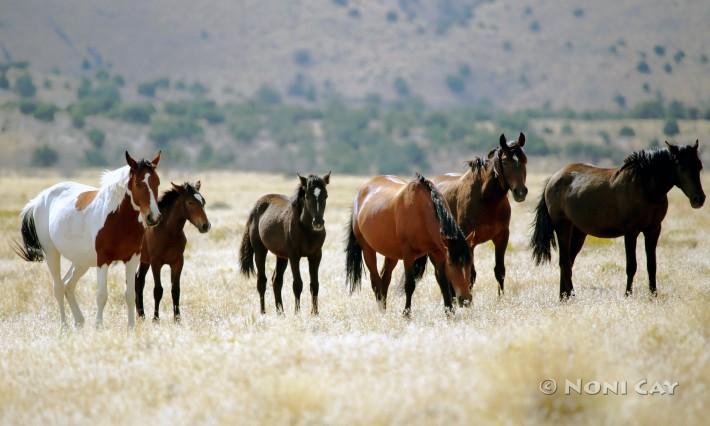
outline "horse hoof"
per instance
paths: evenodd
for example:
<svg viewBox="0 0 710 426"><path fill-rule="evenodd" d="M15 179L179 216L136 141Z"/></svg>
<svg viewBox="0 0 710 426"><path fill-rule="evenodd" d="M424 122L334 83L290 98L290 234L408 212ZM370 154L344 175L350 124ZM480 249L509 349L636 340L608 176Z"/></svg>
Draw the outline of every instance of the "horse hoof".
<svg viewBox="0 0 710 426"><path fill-rule="evenodd" d="M411 318L411 309L409 308L405 308L402 314L404 318L409 319Z"/></svg>
<svg viewBox="0 0 710 426"><path fill-rule="evenodd" d="M154 317L152 320L153 323L158 324L160 322L160 318L158 317Z"/></svg>
<svg viewBox="0 0 710 426"><path fill-rule="evenodd" d="M180 324L181 323L181 319L180 315L176 315L174 318L174 322L177 324Z"/></svg>

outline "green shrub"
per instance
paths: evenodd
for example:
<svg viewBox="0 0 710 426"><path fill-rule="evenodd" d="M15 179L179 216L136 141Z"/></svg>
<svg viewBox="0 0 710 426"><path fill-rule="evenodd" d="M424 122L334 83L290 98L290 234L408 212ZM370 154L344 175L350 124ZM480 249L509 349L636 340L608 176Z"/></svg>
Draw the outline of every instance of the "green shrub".
<svg viewBox="0 0 710 426"><path fill-rule="evenodd" d="M42 145L34 149L32 153L31 162L31 166L46 168L54 166L58 162L59 158L58 152L52 148L46 145Z"/></svg>
<svg viewBox="0 0 710 426"><path fill-rule="evenodd" d="M84 156L83 162L86 166L91 167L105 167L109 165L102 150L97 148L93 148L85 151Z"/></svg>
<svg viewBox="0 0 710 426"><path fill-rule="evenodd" d="M83 128L85 125L85 116L77 109L70 109L71 120L72 124L73 127L79 129Z"/></svg>
<svg viewBox="0 0 710 426"><path fill-rule="evenodd" d="M194 120L195 119L205 119L211 124L216 124L224 122L225 118L225 114L220 109L215 101L206 99L191 99L169 102L165 104L164 109L167 114L175 116L184 116Z"/></svg>
<svg viewBox="0 0 710 426"><path fill-rule="evenodd" d="M570 123L564 123L561 129L561 133L564 135L570 135L574 134L574 131Z"/></svg>
<svg viewBox="0 0 710 426"><path fill-rule="evenodd" d="M52 104L42 103L38 103L37 108L34 110L33 115L35 118L41 121L50 122L54 121L55 114L59 108Z"/></svg>
<svg viewBox="0 0 710 426"><path fill-rule="evenodd" d="M633 137L635 136L635 132L634 129L628 126L625 126L621 128L619 132L619 136L626 137Z"/></svg>
<svg viewBox="0 0 710 426"><path fill-rule="evenodd" d="M644 59L637 64L637 71L642 74L650 74L651 72L650 66L648 64Z"/></svg>
<svg viewBox="0 0 710 426"><path fill-rule="evenodd" d="M266 85L262 85L255 94L255 98L259 101L265 104L271 105L275 105L281 103L281 96L279 92L274 88L270 86Z"/></svg>
<svg viewBox="0 0 710 426"><path fill-rule="evenodd" d="M663 129L663 133L667 136L671 137L679 134L680 130L677 121L674 119L669 119L665 121Z"/></svg>
<svg viewBox="0 0 710 426"><path fill-rule="evenodd" d="M203 130L199 125L189 118L183 117L162 117L152 121L149 136L158 146L162 147L166 146L169 142L178 139L194 139L202 136Z"/></svg>
<svg viewBox="0 0 710 426"><path fill-rule="evenodd" d="M31 75L25 71L16 78L15 85L15 90L20 97L27 98L35 96L36 92L36 88L33 82Z"/></svg>
<svg viewBox="0 0 710 426"><path fill-rule="evenodd" d="M446 78L446 84L450 91L456 94L462 94L465 90L465 82L462 78L457 75L448 75Z"/></svg>
<svg viewBox="0 0 710 426"><path fill-rule="evenodd" d="M105 140L105 132L96 128L92 128L87 132L87 136L92 144L94 148L99 149L103 147Z"/></svg>
<svg viewBox="0 0 710 426"><path fill-rule="evenodd" d="M168 78L160 78L153 80L144 82L139 84L137 88L138 93L144 96L149 97L154 97L158 88L165 89L169 88L170 84Z"/></svg>
<svg viewBox="0 0 710 426"><path fill-rule="evenodd" d="M152 103L126 103L124 104L119 104L115 109L111 111L110 116L127 122L139 124L146 124L150 123L151 117L155 112L156 110Z"/></svg>
<svg viewBox="0 0 710 426"><path fill-rule="evenodd" d="M33 114L37 108L38 104L38 102L33 100L24 99L19 102L19 110L22 114L29 115Z"/></svg>
<svg viewBox="0 0 710 426"><path fill-rule="evenodd" d="M401 77L397 77L394 82L394 89L396 93L399 97L406 97L410 95L410 92L408 84L406 80Z"/></svg>
<svg viewBox="0 0 710 426"><path fill-rule="evenodd" d="M302 66L307 66L311 65L311 59L310 52L306 49L300 49L294 52L294 62L299 65Z"/></svg>
<svg viewBox="0 0 710 426"><path fill-rule="evenodd" d="M639 103L634 107L630 113L630 116L636 118L648 119L649 118L663 118L665 115L665 106L661 100L653 100Z"/></svg>
<svg viewBox="0 0 710 426"><path fill-rule="evenodd" d="M657 56L661 57L665 55L666 49L664 46L660 45L656 45L655 47L654 45L654 51Z"/></svg>
<svg viewBox="0 0 710 426"><path fill-rule="evenodd" d="M3 69L3 71L0 71L0 89L7 89L10 87L8 78L7 77L6 73Z"/></svg>

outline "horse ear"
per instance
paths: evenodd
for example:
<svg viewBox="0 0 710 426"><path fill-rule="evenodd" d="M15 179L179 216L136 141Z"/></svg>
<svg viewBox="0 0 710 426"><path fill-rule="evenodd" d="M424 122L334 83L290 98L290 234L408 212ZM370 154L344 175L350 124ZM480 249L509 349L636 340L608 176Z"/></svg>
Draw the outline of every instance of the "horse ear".
<svg viewBox="0 0 710 426"><path fill-rule="evenodd" d="M523 147L525 143L525 135L521 132L518 138L518 139L517 143L519 147Z"/></svg>
<svg viewBox="0 0 710 426"><path fill-rule="evenodd" d="M331 172L330 170L326 175L322 176L324 177L322 178L326 185L330 184L329 183Z"/></svg>
<svg viewBox="0 0 710 426"><path fill-rule="evenodd" d="M199 191L201 187L201 182L199 179L195 184L194 186L197 191Z"/></svg>
<svg viewBox="0 0 710 426"><path fill-rule="evenodd" d="M665 143L667 146L669 150L672 154L674 154L678 152L678 148L677 146L672 144L667 141L665 141Z"/></svg>
<svg viewBox="0 0 710 426"><path fill-rule="evenodd" d="M307 181L308 180L304 177L299 174L301 173L297 173L298 178L299 176L300 183L302 187L306 187Z"/></svg>
<svg viewBox="0 0 710 426"><path fill-rule="evenodd" d="M465 164L470 168L473 169L475 162L474 160L468 160L466 162L465 160Z"/></svg>
<svg viewBox="0 0 710 426"><path fill-rule="evenodd" d="M495 155L496 150L494 149L493 149L489 151L487 155L487 158L490 159Z"/></svg>
<svg viewBox="0 0 710 426"><path fill-rule="evenodd" d="M160 161L161 153L163 151L159 151L156 155L151 161L152 164L154 168L158 168L157 167Z"/></svg>
<svg viewBox="0 0 710 426"><path fill-rule="evenodd" d="M504 134L501 134L499 142L502 149L507 150L509 149L507 142L507 140Z"/></svg>
<svg viewBox="0 0 710 426"><path fill-rule="evenodd" d="M698 150L699 144L699 139L696 139L695 144L693 146L694 149L697 150Z"/></svg>
<svg viewBox="0 0 710 426"><path fill-rule="evenodd" d="M178 185L171 181L171 186L172 184L173 189L179 192L182 192L184 188L180 185Z"/></svg>
<svg viewBox="0 0 710 426"><path fill-rule="evenodd" d="M137 164L135 160L131 157L128 151L126 149L125 154L125 156L127 164L129 165L131 169L135 169L137 168Z"/></svg>

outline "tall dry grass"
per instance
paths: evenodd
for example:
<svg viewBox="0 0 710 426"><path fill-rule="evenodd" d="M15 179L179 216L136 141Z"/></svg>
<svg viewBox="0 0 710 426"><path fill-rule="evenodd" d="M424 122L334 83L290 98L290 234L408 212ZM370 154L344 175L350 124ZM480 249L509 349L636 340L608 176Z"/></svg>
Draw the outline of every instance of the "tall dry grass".
<svg viewBox="0 0 710 426"><path fill-rule="evenodd" d="M259 316L255 282L237 275L236 253L247 213L258 196L267 192L292 192L297 180L292 176L215 173L188 176L163 172L162 182L201 178L213 229L207 236L188 228L189 245L182 283L182 325L172 324L168 290L162 302L162 323L139 323L135 332L127 334L122 267L112 268L104 330L95 331L90 323L95 311L95 272L90 271L78 286L78 299L89 322L84 329L60 333L57 310L46 266L21 262L4 243L0 247L0 424L227 423L254 424L546 424L553 421L568 423L700 424L707 415L710 368L707 348L710 319L710 215L708 207L694 211L678 189L670 193L671 204L658 249L659 297L649 297L641 243L638 250L639 268L633 297L623 298L625 283L623 241L589 240L578 259L574 275L577 297L567 304L558 303L557 266L532 267L527 242L532 207L540 192L543 176L529 177L530 199L514 206L505 296L497 298L491 245L476 249L478 276L472 309L459 309L452 319L444 315L441 297L430 271L417 288L411 320L402 318L403 295L391 290L387 313L380 313L368 286L350 298L344 284L343 232L354 191L363 178L333 176L326 216L327 237L321 270L320 317L310 317L307 284L303 296L304 311L294 316L289 271L284 286L285 317L276 316L269 289L267 315ZM5 241L18 235L18 211L32 195L61 177L0 176L0 228ZM565 380L629 381L628 396L544 395L538 385L545 378ZM633 393L633 384L644 378L650 382L667 380L681 383L673 396L643 396ZM152 309L152 283L150 278L145 293L148 312ZM74 179L95 184L99 175L83 174ZM169 287L169 274L164 269L162 282ZM306 260L300 266L307 282Z"/></svg>

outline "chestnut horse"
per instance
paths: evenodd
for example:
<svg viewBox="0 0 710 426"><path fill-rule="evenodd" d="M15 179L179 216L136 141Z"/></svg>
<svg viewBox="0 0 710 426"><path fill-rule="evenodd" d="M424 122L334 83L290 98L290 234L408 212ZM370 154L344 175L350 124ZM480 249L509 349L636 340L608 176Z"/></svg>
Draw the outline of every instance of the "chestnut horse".
<svg viewBox="0 0 710 426"><path fill-rule="evenodd" d="M283 305L281 295L284 271L289 262L293 278L293 290L295 298L295 312L300 311L300 296L303 285L300 273L299 263L302 257L308 257L313 316L318 314L318 294L319 288L318 271L322 255L322 247L326 235L323 216L325 211L328 194L326 187L329 183L330 172L322 177L311 175L306 178L298 175L300 181L295 194L291 198L281 194L270 194L263 196L257 201L248 218L240 248L240 257L241 273L248 277L254 274L254 258L256 262L257 274L257 289L259 293L261 314L265 314L265 292L266 288L265 259L269 251L276 255L276 267L272 279L276 308L278 313L283 313Z"/></svg>
<svg viewBox="0 0 710 426"><path fill-rule="evenodd" d="M404 315L410 315L412 295L415 289L415 277L426 263L426 256L431 257L447 311L453 309L451 289L452 285L460 304L470 304L471 297L467 276L471 261L470 252L465 237L449 211L446 201L432 183L420 175L408 183L397 176L375 176L360 187L355 197L349 228L346 252L346 270L351 292L360 286L363 258L369 271L373 291L382 309L386 309L386 300L392 272L400 259L404 261L406 301ZM377 271L377 252L386 257L381 272Z"/></svg>
<svg viewBox="0 0 710 426"><path fill-rule="evenodd" d="M488 153L486 161L478 158L468 162L469 170L463 174L455 174L451 173L431 178L446 200L454 217L465 235L474 235L470 240L472 258L470 276L471 287L476 281L476 273L473 254L475 246L492 240L495 248L495 263L494 272L498 285L498 295L504 293L505 266L504 259L509 237L509 227L511 215L511 209L507 194L511 191L516 202L524 201L528 191L525 184L527 158L523 150L526 138L521 132L517 140L508 144L504 134L500 135L499 146Z"/></svg>
<svg viewBox="0 0 710 426"><path fill-rule="evenodd" d="M172 184L172 189L164 193L158 202L158 206L163 218L159 224L146 230L142 245L140 266L136 276L136 309L139 317L144 319L143 292L147 271L152 268L154 283L154 321L159 320L159 307L163 292L160 274L161 267L169 264L171 272L171 291L175 323L180 321L179 301L180 297L180 279L184 261L184 252L187 241L184 231L185 224L188 220L202 233L208 232L211 226L204 209L206 201L199 191L202 183L198 181L194 186L188 183L181 185Z"/></svg>
<svg viewBox="0 0 710 426"><path fill-rule="evenodd" d="M75 288L78 281L90 267L98 267L97 307L96 326L101 327L104 308L108 298L107 283L109 266L116 262L124 262L126 275L126 299L129 329L135 325L135 274L138 267L143 236L147 226L154 226L161 218L156 198L160 181L156 171L160 158L159 152L152 161L136 161L126 152L127 166L104 174L99 189L73 182L63 182L44 190L24 207L21 214L22 222L21 230L23 242L17 246L17 254L27 261L39 262L45 259L54 283L54 294L59 306L61 325L66 326L64 299L65 295L77 326L83 325L84 319L75 297ZM69 260L72 264L65 276L61 277L60 260L62 256Z"/></svg>
<svg viewBox="0 0 710 426"><path fill-rule="evenodd" d="M698 155L698 140L694 145L680 146L667 143L667 149L635 152L626 158L623 165L616 169L600 168L583 164L570 164L554 174L547 182L537 207L531 244L534 259L537 264L551 260L551 246L555 246L553 232L557 237L559 252L560 280L560 298L564 299L574 295L572 279L572 267L587 235L603 238L625 237L627 286L626 295L631 295L633 279L637 268L635 251L638 234L644 234L650 293L656 295L656 247L668 206L667 193L675 186L679 187L689 199L692 208L699 208L704 204L705 198L700 179L702 164Z"/></svg>

